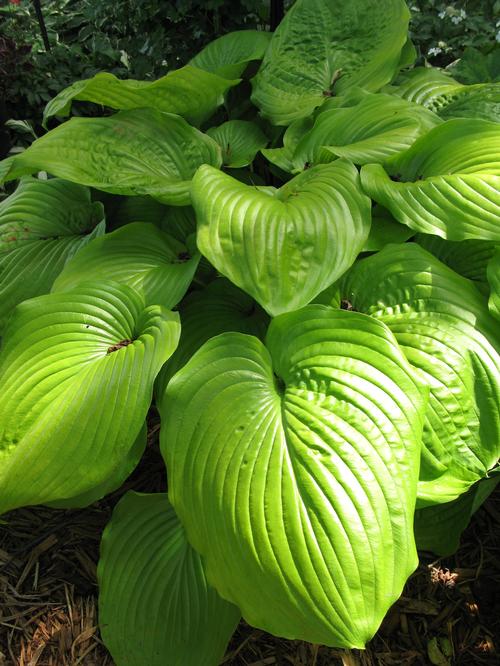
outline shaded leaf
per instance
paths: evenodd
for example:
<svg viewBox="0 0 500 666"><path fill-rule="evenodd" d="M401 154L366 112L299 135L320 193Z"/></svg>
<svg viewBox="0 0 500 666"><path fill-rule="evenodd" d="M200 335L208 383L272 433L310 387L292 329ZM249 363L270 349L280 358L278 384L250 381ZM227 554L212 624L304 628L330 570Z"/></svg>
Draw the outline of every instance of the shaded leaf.
<svg viewBox="0 0 500 666"><path fill-rule="evenodd" d="M99 599L99 614L101 633L105 644L110 651L117 666L218 666L228 642L239 621L240 615L238 608L220 598L207 583L200 556L193 550L187 541L182 527L165 494L143 494L128 492L117 505L103 535L98 572L100 590Z"/></svg>
<svg viewBox="0 0 500 666"><path fill-rule="evenodd" d="M306 117L332 94L332 87L337 95L352 86L359 86L375 92L391 80L397 70L403 47L407 39L409 11L404 0L353 0L348 3L332 3L327 0L296 0L274 33L258 74L253 80L253 101L273 124L288 125L294 120Z"/></svg>
<svg viewBox="0 0 500 666"><path fill-rule="evenodd" d="M237 168L243 167L251 164L257 152L267 145L268 139L259 127L253 122L241 120L231 120L217 127L207 130L207 135L213 138L221 147L223 164L228 167Z"/></svg>

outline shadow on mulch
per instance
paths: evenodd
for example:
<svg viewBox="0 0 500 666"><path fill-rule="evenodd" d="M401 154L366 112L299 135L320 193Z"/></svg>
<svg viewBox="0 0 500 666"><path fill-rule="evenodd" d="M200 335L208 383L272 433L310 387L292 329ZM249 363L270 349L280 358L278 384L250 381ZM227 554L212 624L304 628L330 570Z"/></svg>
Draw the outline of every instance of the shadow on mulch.
<svg viewBox="0 0 500 666"><path fill-rule="evenodd" d="M0 527L0 666L114 666L99 637L96 604L96 567L101 532L110 517L113 507L125 491L160 492L165 490L163 465L155 440L158 425L153 425L146 455L137 470L120 490L88 508L80 510L57 510L41 507L16 510L2 517ZM407 583L402 597L389 612L379 632L364 651L344 651L276 638L241 623L230 644L223 665L228 666L428 666L468 666L500 664L500 585L500 487L478 512L464 535L461 548L453 557L437 560L423 554L420 567Z"/></svg>

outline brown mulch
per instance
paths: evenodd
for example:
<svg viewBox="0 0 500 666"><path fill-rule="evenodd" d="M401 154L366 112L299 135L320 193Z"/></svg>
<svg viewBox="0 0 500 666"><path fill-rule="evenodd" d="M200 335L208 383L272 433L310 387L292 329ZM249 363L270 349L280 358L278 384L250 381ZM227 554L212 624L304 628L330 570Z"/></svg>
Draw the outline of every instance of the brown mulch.
<svg viewBox="0 0 500 666"><path fill-rule="evenodd" d="M138 469L120 490L89 508L80 510L58 510L41 507L19 509L0 518L0 666L114 666L99 637L96 604L96 566L101 533L117 500L128 488L151 493L164 490L163 464L156 447L157 424L152 425L147 453ZM379 632L364 651L344 651L276 638L241 623L230 644L223 665L228 666L415 666L420 665L452 666L500 665L500 645L500 487L478 512L464 535L461 547L454 557L438 560L422 555L420 567L409 580L402 597L390 611Z"/></svg>

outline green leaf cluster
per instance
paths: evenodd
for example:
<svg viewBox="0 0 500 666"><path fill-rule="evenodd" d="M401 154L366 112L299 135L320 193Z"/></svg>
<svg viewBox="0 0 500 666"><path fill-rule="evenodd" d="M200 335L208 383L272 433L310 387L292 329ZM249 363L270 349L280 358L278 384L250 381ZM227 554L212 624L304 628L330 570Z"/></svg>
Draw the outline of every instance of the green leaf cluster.
<svg viewBox="0 0 500 666"><path fill-rule="evenodd" d="M297 0L273 35L252 30L230 33L209 44L187 65L153 82L119 79L104 72L61 91L46 107L45 118L65 119L23 151L0 162L0 180L13 190L0 204L0 388L0 512L32 504L81 508L118 489L143 456L147 411L157 408L161 417L160 443L168 486L167 494L125 494L103 535L99 573L101 634L118 666L217 666L241 615L249 624L280 636L343 648L364 648L418 563L417 548L448 555L459 545L460 533L499 480L500 308L500 84L488 81L464 85L436 68L410 68L416 54L408 37L409 13L404 0L354 0L346 5L322 0ZM74 99L109 107L105 115L69 118Z"/></svg>

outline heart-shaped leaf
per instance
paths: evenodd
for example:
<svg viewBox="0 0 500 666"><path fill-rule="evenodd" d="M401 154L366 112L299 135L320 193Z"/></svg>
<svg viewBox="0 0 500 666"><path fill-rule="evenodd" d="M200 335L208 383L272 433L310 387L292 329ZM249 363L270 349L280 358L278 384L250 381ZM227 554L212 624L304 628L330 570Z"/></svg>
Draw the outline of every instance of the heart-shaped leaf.
<svg viewBox="0 0 500 666"><path fill-rule="evenodd" d="M344 159L337 162L312 168L297 176L274 192L263 191L241 183L227 175L208 166L201 167L194 178L191 194L198 221L197 243L202 254L225 276L252 296L272 316L302 307L337 279L350 267L366 241L370 226L370 201L360 191L358 173L354 166Z"/></svg>
<svg viewBox="0 0 500 666"><path fill-rule="evenodd" d="M353 86L359 86L375 92L392 79L398 67L403 46L407 39L409 11L404 0L352 0L348 3L333 3L328 0L297 0L289 10L275 32L257 75L253 80L252 101L260 108L263 115L276 125L288 125L294 120L306 117L332 94L332 86L336 95Z"/></svg>
<svg viewBox="0 0 500 666"><path fill-rule="evenodd" d="M141 297L128 287L107 281L91 283L68 292L37 297L18 306L7 327L3 344L0 377L2 396L0 407L0 513L21 506L76 498L105 482L128 455L143 425L151 400L154 379L160 368L177 346L180 330L178 315L158 306L145 307Z"/></svg>
<svg viewBox="0 0 500 666"><path fill-rule="evenodd" d="M218 666L228 642L239 621L240 613L235 606L223 600L207 583L201 559L188 543L183 529L165 494L141 494L129 492L119 502L103 534L98 572L100 590L99 599L99 617L102 637L117 666Z"/></svg>
<svg viewBox="0 0 500 666"><path fill-rule="evenodd" d="M375 631L417 563L413 534L413 522L424 399L412 371L389 330L382 323L360 314L317 305L273 319L267 334L267 348L255 337L229 332L210 339L169 382L162 412L161 448L167 463L170 499L186 529L189 540L202 556L208 579L223 597L237 604L247 622L274 634L334 646L362 647Z"/></svg>
<svg viewBox="0 0 500 666"><path fill-rule="evenodd" d="M485 299L472 282L460 276L416 244L388 245L378 253L357 263L342 282L342 296L355 309L377 318L391 329L408 359L430 386L430 396L424 429L419 488L421 504L444 503L455 499L477 481L485 477L500 457L500 416L498 410L500 395L500 358L497 352L500 342L498 327L488 311Z"/></svg>
<svg viewBox="0 0 500 666"><path fill-rule="evenodd" d="M193 248L193 255L186 246L151 224L143 223L131 223L88 244L86 248L69 262L56 280L53 287L53 292L68 291L92 279L105 281L110 280L130 286L142 296L146 305L160 304L170 310L183 298L192 280L199 261L199 253Z"/></svg>
<svg viewBox="0 0 500 666"><path fill-rule="evenodd" d="M367 165L361 169L361 182L366 193L389 210L397 220L418 231L457 241L472 238L500 241L500 124L481 120L459 119L448 121L438 126L416 141L409 150L392 158L385 165L393 180L380 165Z"/></svg>
<svg viewBox="0 0 500 666"><path fill-rule="evenodd" d="M44 170L55 176L112 193L130 195L150 195L165 203L176 205L188 205L191 178L199 166L206 163L219 167L221 163L220 147L212 139L191 126L182 117L150 109L134 109L103 118L73 118L35 141L25 151L0 162L0 182L16 179L20 176Z"/></svg>
<svg viewBox="0 0 500 666"><path fill-rule="evenodd" d="M199 124L210 117L224 101L224 94L231 87L237 84L239 80L229 80L191 66L184 66L155 81L120 80L111 73L100 72L90 79L78 81L63 90L47 104L44 113L44 124L52 115L69 116L73 100L89 101L119 110L149 107L165 112L180 115L193 124Z"/></svg>
<svg viewBox="0 0 500 666"><path fill-rule="evenodd" d="M37 180L27 178L21 182L15 192L0 203L0 332L14 307L23 300L49 292L55 279L69 259L93 238L104 233L104 212L101 203L91 203L90 193L86 188L59 179Z"/></svg>
<svg viewBox="0 0 500 666"><path fill-rule="evenodd" d="M267 138L260 128L253 122L241 120L230 120L217 127L207 130L207 134L213 138L221 147L223 163L226 167L239 168L249 165L254 159L257 152L266 146L268 142Z"/></svg>
<svg viewBox="0 0 500 666"><path fill-rule="evenodd" d="M211 42L191 60L190 64L203 70L214 73L222 77L230 78L237 78L241 76L249 63L253 61L262 59L268 47L272 36L271 32L252 30L241 30L228 33Z"/></svg>

